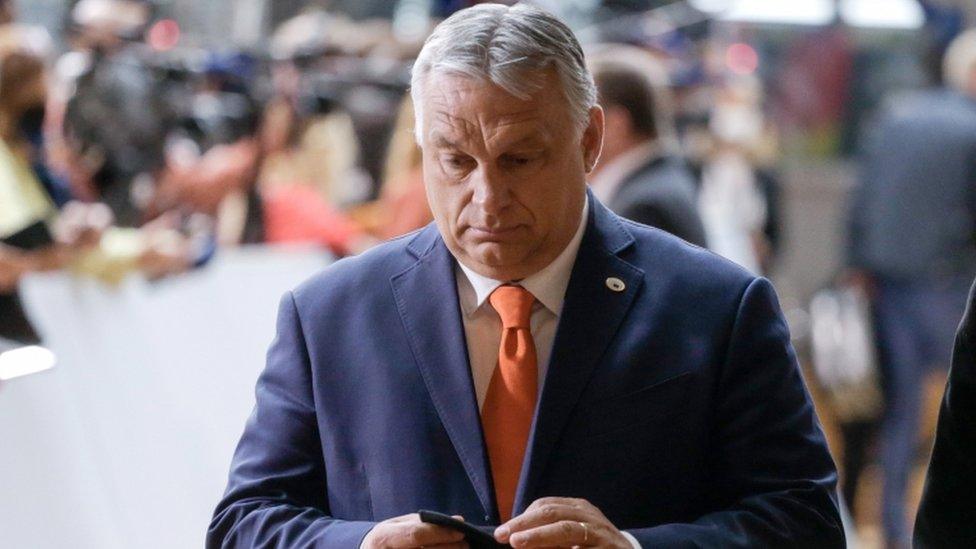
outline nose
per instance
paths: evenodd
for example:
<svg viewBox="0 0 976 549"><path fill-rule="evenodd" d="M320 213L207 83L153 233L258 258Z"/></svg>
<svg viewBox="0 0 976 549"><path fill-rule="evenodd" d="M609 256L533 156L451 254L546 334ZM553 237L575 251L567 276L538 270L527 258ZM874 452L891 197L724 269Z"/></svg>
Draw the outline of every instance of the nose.
<svg viewBox="0 0 976 549"><path fill-rule="evenodd" d="M472 203L487 215L496 215L505 209L511 202L512 198L509 185L505 177L491 168L480 166L471 179L473 190Z"/></svg>

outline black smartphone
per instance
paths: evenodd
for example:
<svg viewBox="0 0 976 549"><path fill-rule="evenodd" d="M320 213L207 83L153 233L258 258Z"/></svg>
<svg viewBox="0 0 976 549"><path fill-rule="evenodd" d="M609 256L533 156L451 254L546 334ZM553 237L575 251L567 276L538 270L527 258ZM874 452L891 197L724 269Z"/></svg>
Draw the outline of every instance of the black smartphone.
<svg viewBox="0 0 976 549"><path fill-rule="evenodd" d="M433 511L425 510L420 510L418 513L422 522L433 524L455 530L463 533L468 544L473 549L490 549L511 547L510 545L497 543L493 535L494 527L486 526L481 527L473 525L461 520L456 519L451 516Z"/></svg>

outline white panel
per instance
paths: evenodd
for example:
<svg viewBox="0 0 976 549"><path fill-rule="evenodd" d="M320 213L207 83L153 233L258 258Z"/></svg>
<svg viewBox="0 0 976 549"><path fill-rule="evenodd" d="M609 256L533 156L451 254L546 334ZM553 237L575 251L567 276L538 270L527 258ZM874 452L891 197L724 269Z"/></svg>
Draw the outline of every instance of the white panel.
<svg viewBox="0 0 976 549"><path fill-rule="evenodd" d="M851 26L881 28L914 29L920 28L924 25L925 19L924 12L915 0L840 0L839 9L842 20Z"/></svg>

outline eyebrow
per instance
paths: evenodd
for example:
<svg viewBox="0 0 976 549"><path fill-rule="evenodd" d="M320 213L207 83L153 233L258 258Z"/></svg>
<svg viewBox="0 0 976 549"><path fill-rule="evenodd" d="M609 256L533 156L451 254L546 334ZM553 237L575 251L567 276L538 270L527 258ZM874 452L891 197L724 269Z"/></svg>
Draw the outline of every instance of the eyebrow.
<svg viewBox="0 0 976 549"><path fill-rule="evenodd" d="M431 135L431 140L435 146L439 147L459 149L460 147L457 142L451 140L447 138L444 134L437 132L433 132Z"/></svg>

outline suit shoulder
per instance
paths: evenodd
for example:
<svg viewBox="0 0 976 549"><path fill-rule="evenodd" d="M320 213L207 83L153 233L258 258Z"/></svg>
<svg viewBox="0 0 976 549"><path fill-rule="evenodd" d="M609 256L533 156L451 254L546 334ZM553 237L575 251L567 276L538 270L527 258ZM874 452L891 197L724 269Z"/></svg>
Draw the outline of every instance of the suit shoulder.
<svg viewBox="0 0 976 549"><path fill-rule="evenodd" d="M736 292L740 293L758 277L736 263L709 250L681 239L665 231L623 218L619 218L635 239L633 250L633 261L651 276L671 278L693 291L708 288Z"/></svg>

